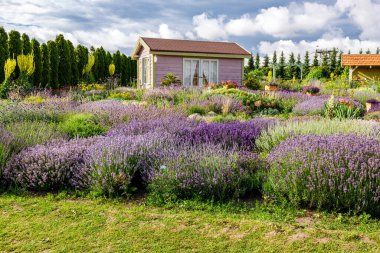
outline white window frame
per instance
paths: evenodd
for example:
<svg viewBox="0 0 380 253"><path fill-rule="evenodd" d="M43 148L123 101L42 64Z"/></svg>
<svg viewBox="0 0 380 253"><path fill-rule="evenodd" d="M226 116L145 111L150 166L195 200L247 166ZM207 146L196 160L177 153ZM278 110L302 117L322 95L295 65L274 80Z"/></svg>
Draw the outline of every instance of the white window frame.
<svg viewBox="0 0 380 253"><path fill-rule="evenodd" d="M146 87L151 85L150 82L152 80L147 80L147 74L148 70L150 72L149 79L151 79L151 73L152 65L151 58L148 56L141 58L142 73L141 77L141 81L142 85ZM144 62L149 60L150 61L149 66L150 67L147 71L146 68L146 62ZM144 75L145 73L145 77Z"/></svg>
<svg viewBox="0 0 380 253"><path fill-rule="evenodd" d="M203 64L203 61L207 61L212 62L212 61L216 62L217 66L216 73L216 83L219 83L219 59L207 58L183 58L183 65L182 80L182 84L185 86L194 86L191 84L189 85L184 83L185 77L185 61L188 60L198 60L199 62L198 82L198 86L203 86L203 77L201 77ZM209 75L210 77L210 74Z"/></svg>

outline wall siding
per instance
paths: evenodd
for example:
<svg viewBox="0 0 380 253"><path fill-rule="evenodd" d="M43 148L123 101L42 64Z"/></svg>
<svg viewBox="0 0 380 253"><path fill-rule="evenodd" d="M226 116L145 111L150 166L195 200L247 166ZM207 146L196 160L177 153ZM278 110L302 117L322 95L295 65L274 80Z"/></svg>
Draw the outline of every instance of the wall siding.
<svg viewBox="0 0 380 253"><path fill-rule="evenodd" d="M175 56L169 56L157 55L157 62L155 63L156 87L159 86L161 81L165 74L170 73L174 73L181 81L182 83L183 67L183 57Z"/></svg>
<svg viewBox="0 0 380 253"><path fill-rule="evenodd" d="M229 80L237 82L240 86L242 83L242 59L230 59L222 58L224 59L219 59L219 82L227 81Z"/></svg>

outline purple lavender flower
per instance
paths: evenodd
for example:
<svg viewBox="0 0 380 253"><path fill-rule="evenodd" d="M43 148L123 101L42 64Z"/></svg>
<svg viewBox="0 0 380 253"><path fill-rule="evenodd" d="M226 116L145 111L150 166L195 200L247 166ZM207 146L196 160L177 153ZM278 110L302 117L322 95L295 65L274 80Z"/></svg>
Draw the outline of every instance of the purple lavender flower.
<svg viewBox="0 0 380 253"><path fill-rule="evenodd" d="M365 211L376 215L380 215L380 145L378 141L354 135L340 135L328 136L302 135L287 139L278 146L270 153L268 160L271 165L269 176L269 183L276 192L289 198L293 203L305 206L326 209L332 209L341 211L350 210L361 212Z"/></svg>

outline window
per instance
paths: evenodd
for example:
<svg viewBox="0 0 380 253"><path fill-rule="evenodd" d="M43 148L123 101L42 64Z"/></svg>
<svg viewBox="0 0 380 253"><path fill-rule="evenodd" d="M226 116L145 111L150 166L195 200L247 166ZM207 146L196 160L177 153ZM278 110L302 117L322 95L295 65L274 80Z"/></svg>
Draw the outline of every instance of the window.
<svg viewBox="0 0 380 253"><path fill-rule="evenodd" d="M204 59L184 59L183 76L183 84L189 86L206 85L210 83L218 83L218 60Z"/></svg>
<svg viewBox="0 0 380 253"><path fill-rule="evenodd" d="M148 57L141 59L142 63L142 84L145 85L149 85L150 83L150 58Z"/></svg>

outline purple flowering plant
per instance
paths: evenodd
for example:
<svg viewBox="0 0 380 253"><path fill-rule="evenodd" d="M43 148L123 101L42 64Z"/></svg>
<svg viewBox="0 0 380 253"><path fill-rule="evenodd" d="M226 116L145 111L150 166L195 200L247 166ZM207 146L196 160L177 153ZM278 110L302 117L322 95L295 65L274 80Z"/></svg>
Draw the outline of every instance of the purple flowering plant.
<svg viewBox="0 0 380 253"><path fill-rule="evenodd" d="M298 206L328 210L343 211L366 212L376 215L380 215L380 143L376 140L351 134L352 135L335 135L329 136L303 135L290 138L280 144L269 154L268 159L270 165L269 178L266 184L267 195L273 193L278 196L284 197L294 204Z"/></svg>

